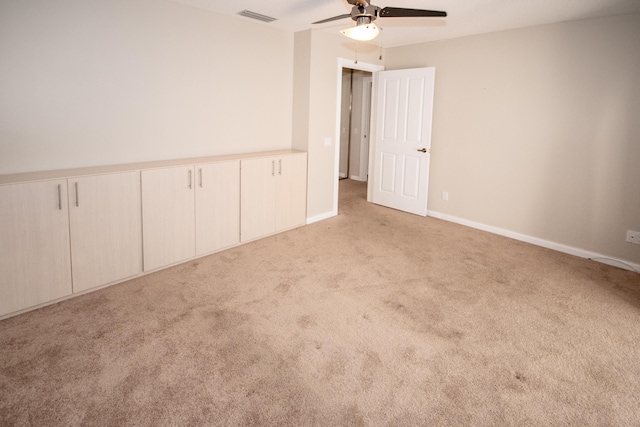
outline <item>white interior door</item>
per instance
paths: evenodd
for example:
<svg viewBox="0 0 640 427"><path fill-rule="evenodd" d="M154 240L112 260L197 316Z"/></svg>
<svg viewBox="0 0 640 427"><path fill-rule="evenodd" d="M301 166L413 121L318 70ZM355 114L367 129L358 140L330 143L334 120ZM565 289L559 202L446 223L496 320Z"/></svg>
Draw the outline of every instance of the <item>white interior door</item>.
<svg viewBox="0 0 640 427"><path fill-rule="evenodd" d="M382 205L419 215L426 216L427 212L428 185L435 67L403 70L383 71L377 73L374 147L373 202Z"/></svg>

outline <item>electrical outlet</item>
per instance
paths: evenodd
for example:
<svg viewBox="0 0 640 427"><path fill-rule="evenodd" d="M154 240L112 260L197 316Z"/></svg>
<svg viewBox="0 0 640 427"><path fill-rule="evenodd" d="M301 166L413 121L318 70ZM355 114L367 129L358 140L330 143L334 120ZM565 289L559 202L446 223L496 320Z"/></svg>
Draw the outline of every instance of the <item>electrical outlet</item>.
<svg viewBox="0 0 640 427"><path fill-rule="evenodd" d="M442 200L444 201L448 201L449 199L449 193L445 191L443 191L442 194Z"/></svg>
<svg viewBox="0 0 640 427"><path fill-rule="evenodd" d="M627 230L627 233L626 242L628 242L636 244L640 244L640 231L637 231Z"/></svg>

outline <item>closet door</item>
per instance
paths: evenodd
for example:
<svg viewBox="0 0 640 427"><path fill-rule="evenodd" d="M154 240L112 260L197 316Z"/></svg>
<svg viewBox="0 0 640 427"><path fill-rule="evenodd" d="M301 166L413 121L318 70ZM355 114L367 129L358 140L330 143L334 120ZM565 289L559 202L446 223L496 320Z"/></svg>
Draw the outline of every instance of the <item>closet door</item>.
<svg viewBox="0 0 640 427"><path fill-rule="evenodd" d="M201 255L238 244L240 234L240 160L196 165L196 255Z"/></svg>
<svg viewBox="0 0 640 427"><path fill-rule="evenodd" d="M0 186L0 272L0 316L63 297L72 294L69 230L69 217L67 199L67 180L57 180Z"/></svg>
<svg viewBox="0 0 640 427"><path fill-rule="evenodd" d="M73 270L73 291L78 292L136 275L142 272L142 240L141 215L140 173L136 171L69 179L71 239Z"/></svg>
<svg viewBox="0 0 640 427"><path fill-rule="evenodd" d="M184 166L142 171L142 200L143 250L144 270L149 271L179 262L195 256L195 191L194 187L195 173L193 166Z"/></svg>

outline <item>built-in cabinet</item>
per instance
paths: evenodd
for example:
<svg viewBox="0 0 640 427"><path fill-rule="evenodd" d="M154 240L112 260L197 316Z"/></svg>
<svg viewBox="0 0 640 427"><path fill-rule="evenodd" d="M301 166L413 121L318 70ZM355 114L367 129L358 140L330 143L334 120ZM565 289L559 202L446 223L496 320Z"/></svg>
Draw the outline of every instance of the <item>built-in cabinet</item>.
<svg viewBox="0 0 640 427"><path fill-rule="evenodd" d="M141 207L140 184L139 171L79 177L68 179L69 191L69 206L73 291L78 292L139 274L142 270Z"/></svg>
<svg viewBox="0 0 640 427"><path fill-rule="evenodd" d="M307 153L283 150L275 152L146 163L27 174L0 176L0 317L139 275L264 236L306 224Z"/></svg>
<svg viewBox="0 0 640 427"><path fill-rule="evenodd" d="M72 290L69 228L69 218L67 198L67 179L62 179L0 186L0 315L6 314L70 295Z"/></svg>
<svg viewBox="0 0 640 427"><path fill-rule="evenodd" d="M148 271L191 258L195 256L195 193L193 187L193 166L184 166L142 171L142 201L143 223L144 269Z"/></svg>
<svg viewBox="0 0 640 427"><path fill-rule="evenodd" d="M220 162L196 165L196 231L196 255L201 255L236 245L240 238L240 160Z"/></svg>
<svg viewBox="0 0 640 427"><path fill-rule="evenodd" d="M240 182L240 164L238 160L199 164L191 166L173 167L142 171L142 200L144 249L144 270L149 271L234 245L239 242Z"/></svg>
<svg viewBox="0 0 640 427"><path fill-rule="evenodd" d="M306 218L306 185L306 176L307 160L306 153L298 153L290 155L242 160L241 177L241 203L242 207L241 216L241 240L245 242L277 232L305 224Z"/></svg>

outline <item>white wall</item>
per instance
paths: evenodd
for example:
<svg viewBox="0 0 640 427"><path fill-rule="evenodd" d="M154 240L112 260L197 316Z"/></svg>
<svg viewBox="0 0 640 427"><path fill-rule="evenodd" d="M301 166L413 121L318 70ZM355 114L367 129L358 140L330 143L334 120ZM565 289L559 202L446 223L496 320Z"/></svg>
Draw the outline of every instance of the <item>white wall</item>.
<svg viewBox="0 0 640 427"><path fill-rule="evenodd" d="M549 25L391 49L386 52L386 69L435 66L436 70L429 209L440 213L636 263L640 262L640 246L624 242L627 228L640 231L640 14ZM449 202L441 200L441 191L449 191Z"/></svg>
<svg viewBox="0 0 640 427"><path fill-rule="evenodd" d="M292 146L293 34L239 18L225 17L201 10L158 0L122 0L96 1L74 0L21 0L0 2L0 174L41 170L286 148Z"/></svg>

